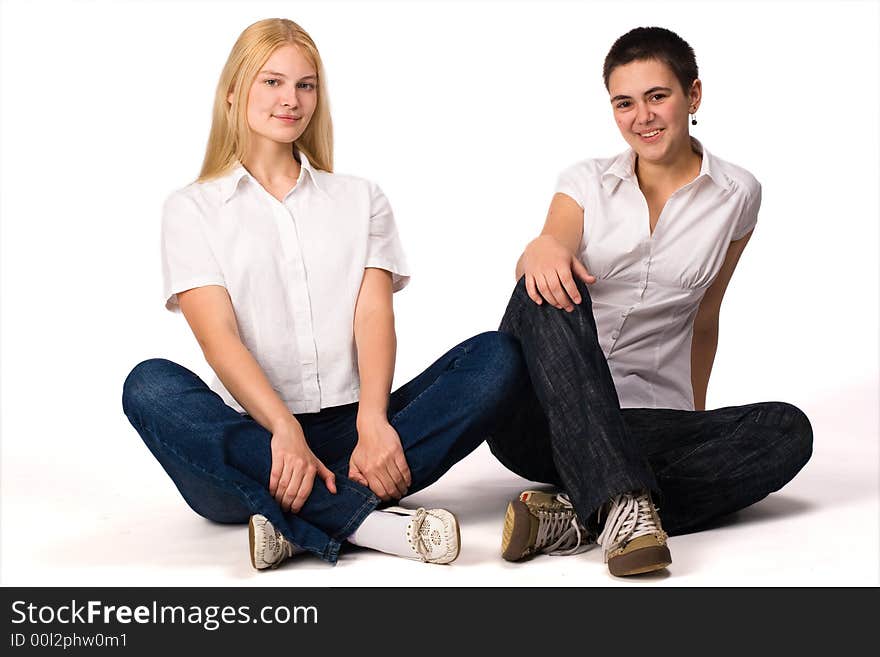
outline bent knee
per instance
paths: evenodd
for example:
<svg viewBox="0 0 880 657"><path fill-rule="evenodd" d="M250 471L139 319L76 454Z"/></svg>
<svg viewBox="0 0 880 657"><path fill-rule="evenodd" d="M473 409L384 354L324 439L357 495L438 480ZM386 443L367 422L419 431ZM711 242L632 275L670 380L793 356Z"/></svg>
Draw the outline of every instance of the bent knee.
<svg viewBox="0 0 880 657"><path fill-rule="evenodd" d="M475 358L472 362L478 373L480 390L482 394L497 398L502 402L528 383L528 374L523 354L518 340L510 334L498 331L489 331L478 335L471 339L470 348Z"/></svg>
<svg viewBox="0 0 880 657"><path fill-rule="evenodd" d="M128 415L162 396L167 394L167 382L170 374L182 367L177 364L164 358L153 358L141 362L134 367L126 378L123 385L122 404L124 413Z"/></svg>
<svg viewBox="0 0 880 657"><path fill-rule="evenodd" d="M813 445L813 430L809 419L803 411L792 404L785 402L768 402L760 405L756 421L763 425L767 431L775 435L775 439L783 461L788 467L792 477L811 459Z"/></svg>

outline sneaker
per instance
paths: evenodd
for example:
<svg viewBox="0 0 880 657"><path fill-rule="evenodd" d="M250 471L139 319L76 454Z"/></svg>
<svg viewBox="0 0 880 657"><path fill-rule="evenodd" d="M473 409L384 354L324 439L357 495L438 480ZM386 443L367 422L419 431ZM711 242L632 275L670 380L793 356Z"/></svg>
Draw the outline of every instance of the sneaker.
<svg viewBox="0 0 880 657"><path fill-rule="evenodd" d="M252 566L256 569L277 568L279 564L294 555L303 551L288 540L279 532L265 516L257 514L250 517L249 526L249 533L250 555Z"/></svg>
<svg viewBox="0 0 880 657"><path fill-rule="evenodd" d="M597 540L603 548L605 560L612 575L625 576L661 570L671 564L671 555L666 543L667 535L662 529L657 511L647 491L617 495L600 510L606 517L604 527Z"/></svg>
<svg viewBox="0 0 880 657"><path fill-rule="evenodd" d="M429 563L442 564L450 563L458 557L460 550L460 531L457 519L451 512L443 509L428 509L420 508L413 510L396 506L383 509L383 512L413 516L406 529L406 539L413 553L408 557Z"/></svg>
<svg viewBox="0 0 880 657"><path fill-rule="evenodd" d="M563 493L555 494L537 491L524 491L517 499L510 502L506 512L502 538L502 557L509 561L518 561L533 554L542 553L553 555L568 555L583 552L591 548L593 541L588 531L580 522L567 495Z"/></svg>

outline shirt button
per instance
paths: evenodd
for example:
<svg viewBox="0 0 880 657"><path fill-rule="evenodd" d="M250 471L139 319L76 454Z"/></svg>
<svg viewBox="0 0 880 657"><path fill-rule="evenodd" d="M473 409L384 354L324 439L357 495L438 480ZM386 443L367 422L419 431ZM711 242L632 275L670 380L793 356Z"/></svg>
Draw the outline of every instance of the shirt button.
<svg viewBox="0 0 880 657"><path fill-rule="evenodd" d="M612 333L612 339L616 340L619 336L619 333L615 331L616 332Z"/></svg>

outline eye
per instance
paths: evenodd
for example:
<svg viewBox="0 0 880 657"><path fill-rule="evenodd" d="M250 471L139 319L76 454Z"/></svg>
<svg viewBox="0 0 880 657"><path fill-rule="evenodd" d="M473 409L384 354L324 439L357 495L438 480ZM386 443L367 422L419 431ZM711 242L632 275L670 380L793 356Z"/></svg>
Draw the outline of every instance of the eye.
<svg viewBox="0 0 880 657"><path fill-rule="evenodd" d="M658 94L654 94L651 96L651 100L661 100L665 98L666 98L666 94L662 93L656 93Z"/></svg>
<svg viewBox="0 0 880 657"><path fill-rule="evenodd" d="M277 79L268 79L263 81L265 84L272 83L277 83L280 81ZM277 86L278 85L272 84L267 85L271 87Z"/></svg>
<svg viewBox="0 0 880 657"><path fill-rule="evenodd" d="M308 82L300 82L302 83L297 83L297 87L301 89L314 90L316 86L314 83Z"/></svg>
<svg viewBox="0 0 880 657"><path fill-rule="evenodd" d="M616 104L616 108L620 109L624 109L630 105L630 101L623 100L625 101L621 101Z"/></svg>

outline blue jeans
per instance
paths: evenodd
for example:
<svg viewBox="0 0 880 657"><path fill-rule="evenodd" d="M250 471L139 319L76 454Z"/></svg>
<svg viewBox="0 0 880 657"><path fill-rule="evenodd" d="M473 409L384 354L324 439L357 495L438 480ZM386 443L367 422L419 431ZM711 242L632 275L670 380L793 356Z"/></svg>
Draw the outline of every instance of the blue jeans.
<svg viewBox="0 0 880 657"><path fill-rule="evenodd" d="M616 494L643 489L653 490L665 531L673 535L697 530L719 517L755 503L785 485L809 460L812 450L812 428L806 415L793 405L781 402L767 402L703 411L629 408L621 409L607 362L599 344L589 290L583 282L577 281L582 300L570 314L545 303L538 306L528 296L521 278L513 293L500 328L517 339L522 349L530 381L506 421L487 439L492 453L508 468L527 479L548 483L567 491L582 523L595 526L595 510Z"/></svg>
<svg viewBox="0 0 880 657"><path fill-rule="evenodd" d="M174 482L187 504L197 513L219 523L243 523L253 514L264 514L291 542L334 564L341 545L381 502L368 488L348 478L348 462L358 438L356 429L357 403L296 415L311 450L336 476L337 494L331 494L321 479L316 477L312 491L299 513L283 512L268 490L271 461L271 433L249 416L234 411L193 372L166 359L151 359L136 365L124 383L122 401L124 412L145 443ZM424 372L390 395L388 419L399 435L412 478L408 493L415 493L433 483L453 465L474 450L501 420L528 381L518 344L510 337L496 331L478 335L451 349Z"/></svg>

